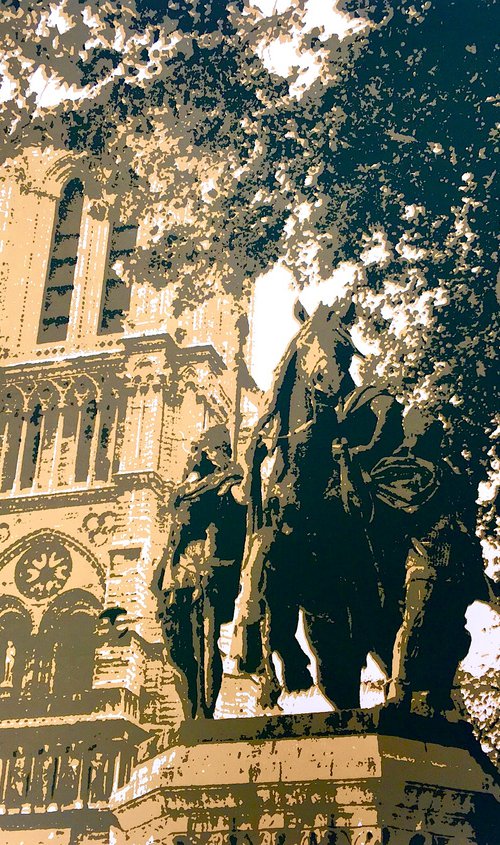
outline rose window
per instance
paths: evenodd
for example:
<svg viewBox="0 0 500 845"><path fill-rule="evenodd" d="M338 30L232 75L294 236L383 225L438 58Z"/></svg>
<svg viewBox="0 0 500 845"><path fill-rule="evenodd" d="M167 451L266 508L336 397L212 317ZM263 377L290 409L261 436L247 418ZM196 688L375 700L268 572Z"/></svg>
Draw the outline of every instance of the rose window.
<svg viewBox="0 0 500 845"><path fill-rule="evenodd" d="M21 593L34 600L43 600L51 597L60 591L66 583L70 575L72 566L71 558L67 549L60 543L47 541L36 546L22 556L17 564L15 574L16 585Z"/></svg>

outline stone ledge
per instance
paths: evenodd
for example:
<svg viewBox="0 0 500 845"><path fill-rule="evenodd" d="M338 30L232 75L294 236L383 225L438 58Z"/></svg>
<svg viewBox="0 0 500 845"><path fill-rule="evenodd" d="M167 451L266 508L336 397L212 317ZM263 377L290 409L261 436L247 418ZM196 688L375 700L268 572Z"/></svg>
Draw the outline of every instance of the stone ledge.
<svg viewBox="0 0 500 845"><path fill-rule="evenodd" d="M200 719L184 722L179 735L180 744L195 745L200 743L229 742L243 740L272 739L311 736L363 735L371 733L388 736L396 736L444 745L469 748L478 747L470 725L463 721L451 722L444 718L428 718L401 709L386 706L369 709L356 709L321 713L285 714L214 719Z"/></svg>
<svg viewBox="0 0 500 845"><path fill-rule="evenodd" d="M363 828L393 830L389 843L409 843L411 831L430 831L447 843L496 845L495 839L488 839L476 830L495 820L500 825L500 790L497 782L466 749L376 733L353 732L340 735L246 739L208 742L171 748L135 769L128 784L110 798L121 831L116 843L174 843L174 836L191 836L191 841L198 842L197 834L229 834L232 828L257 833L259 844L264 833L311 831L339 825L346 837Z"/></svg>

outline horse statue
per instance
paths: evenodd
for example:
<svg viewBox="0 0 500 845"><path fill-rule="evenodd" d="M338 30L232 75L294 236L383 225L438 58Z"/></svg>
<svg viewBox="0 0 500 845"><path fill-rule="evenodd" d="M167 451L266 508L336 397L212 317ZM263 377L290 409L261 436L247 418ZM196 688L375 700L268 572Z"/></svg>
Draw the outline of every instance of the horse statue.
<svg viewBox="0 0 500 845"><path fill-rule="evenodd" d="M185 481L178 490L173 505L174 518L169 542L159 569L157 580L160 619L170 659L177 670L181 688L181 698L186 706L186 715L193 717L212 717L222 680L222 660L218 646L221 624L231 621L238 588L241 562L245 537L246 509L232 494L232 488L242 481L241 469L232 462L228 433L224 427L216 427L207 433L195 452L187 471Z"/></svg>
<svg viewBox="0 0 500 845"><path fill-rule="evenodd" d="M348 371L356 349L348 331L354 317L354 308L321 306L306 320L289 347L280 365L267 409L255 431L249 455L249 486L250 516L243 560L240 592L236 601L231 655L240 671L270 676L270 696L277 693L271 653L277 652L282 661L285 686L290 692L311 686L308 661L295 636L300 608L303 612L307 636L317 657L320 689L340 709L359 706L360 672L369 651L380 647L383 618L384 592L367 526L372 516L373 505L363 476L401 442L401 407L383 386L357 387ZM264 459L272 458L273 466L264 495L261 469ZM381 648L390 655L396 627Z"/></svg>
<svg viewBox="0 0 500 845"><path fill-rule="evenodd" d="M249 453L249 517L241 573L241 584L235 607L231 655L239 671L268 677L268 704L273 704L281 693L271 656L276 652L283 663L284 685L290 692L311 686L308 661L295 636L300 608L303 613L306 633L317 659L319 687L339 710L359 707L360 671L370 651L390 678L390 700L410 703L413 691L426 691L432 711L444 712L451 705L450 692L458 662L467 654L470 638L464 626L465 609L476 598L487 600L479 544L475 535L475 498L464 475L444 453L442 424L437 419L406 413L382 382L356 386L348 371L356 349L348 330L354 319L354 307L319 307L312 318L307 318L283 357L265 413L256 428ZM262 468L265 459L272 462L271 474L264 486ZM450 636L440 636L443 613Z"/></svg>

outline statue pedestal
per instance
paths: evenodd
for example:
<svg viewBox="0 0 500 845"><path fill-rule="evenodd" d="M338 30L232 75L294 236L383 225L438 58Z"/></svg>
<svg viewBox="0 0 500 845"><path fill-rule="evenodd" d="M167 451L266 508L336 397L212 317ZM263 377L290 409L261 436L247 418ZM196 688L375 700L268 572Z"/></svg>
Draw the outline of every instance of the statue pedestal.
<svg viewBox="0 0 500 845"><path fill-rule="evenodd" d="M192 726L199 734L153 758L136 768L127 786L113 795L112 806L118 824L114 833L116 845L251 845L315 845L322 842L334 845L497 845L500 840L500 790L488 762L473 743L462 742L462 747L439 743L434 735L436 726L430 732L430 740L392 735L351 720L331 728L332 717L278 717L212 722L212 739L207 732L210 724ZM429 720L417 716L421 731ZM452 727L443 722L444 734ZM181 740L188 737L187 725Z"/></svg>

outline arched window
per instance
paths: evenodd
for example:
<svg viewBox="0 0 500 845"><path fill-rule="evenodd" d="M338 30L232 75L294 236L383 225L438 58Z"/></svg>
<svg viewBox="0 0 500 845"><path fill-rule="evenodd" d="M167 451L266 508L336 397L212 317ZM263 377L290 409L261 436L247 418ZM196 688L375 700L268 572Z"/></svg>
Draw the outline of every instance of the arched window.
<svg viewBox="0 0 500 845"><path fill-rule="evenodd" d="M22 466L20 480L20 485L21 489L31 488L34 482L40 450L41 441L42 405L37 402L28 418L27 431L24 452L22 459Z"/></svg>
<svg viewBox="0 0 500 845"><path fill-rule="evenodd" d="M39 327L38 342L57 342L65 339L67 334L77 259L83 206L83 185L79 179L72 179L65 187L58 205L57 218L53 239L51 255L45 288Z"/></svg>
<svg viewBox="0 0 500 845"><path fill-rule="evenodd" d="M0 404L0 492L5 492L11 490L14 482L18 462L23 420L23 398L18 391L11 389L4 396Z"/></svg>
<svg viewBox="0 0 500 845"><path fill-rule="evenodd" d="M50 685L52 694L56 697L73 695L91 690L93 677L95 649L97 644L95 635L96 619L87 612L81 611L73 614L67 613L56 628L57 633L53 645L53 674Z"/></svg>
<svg viewBox="0 0 500 845"><path fill-rule="evenodd" d="M108 481L112 468L112 463L114 455L114 440L116 433L118 422L118 414L119 410L117 400L113 395L111 398L102 403L100 419L100 426L95 460L94 473L94 477L96 481Z"/></svg>
<svg viewBox="0 0 500 845"><path fill-rule="evenodd" d="M110 240L110 247L105 281L103 291L99 329L99 334L113 333L122 331L124 319L127 314L130 302L130 288L118 274L116 264L131 254L135 247L137 236L137 225L115 225L112 229Z"/></svg>
<svg viewBox="0 0 500 845"><path fill-rule="evenodd" d="M39 693L53 699L72 698L92 689L95 655L97 644L96 624L100 608L94 597L80 591L70 591L58 600L47 610L38 634L36 648L35 683ZM74 592L79 594L71 596Z"/></svg>
<svg viewBox="0 0 500 845"><path fill-rule="evenodd" d="M94 435L95 425L97 413L97 405L95 399L91 399L81 412L81 421L76 453L75 478L75 482L83 482L87 481L89 474L92 442Z"/></svg>

